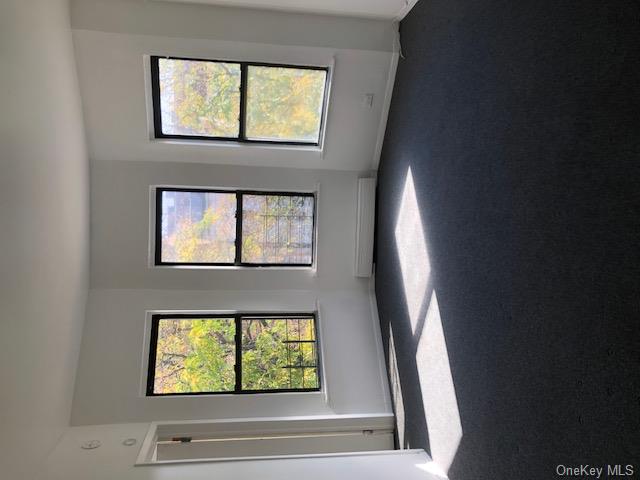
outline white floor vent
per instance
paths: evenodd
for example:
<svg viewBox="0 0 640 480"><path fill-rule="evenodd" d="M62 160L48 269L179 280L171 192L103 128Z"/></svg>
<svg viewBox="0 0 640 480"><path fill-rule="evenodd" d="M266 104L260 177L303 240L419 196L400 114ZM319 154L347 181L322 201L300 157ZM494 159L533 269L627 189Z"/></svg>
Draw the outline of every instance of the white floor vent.
<svg viewBox="0 0 640 480"><path fill-rule="evenodd" d="M393 437L393 414L376 414L372 415L343 415L250 419L234 419L210 421L170 422L155 422L151 424L135 465L201 461L225 461L272 458L287 458L334 455L392 450L394 446Z"/></svg>

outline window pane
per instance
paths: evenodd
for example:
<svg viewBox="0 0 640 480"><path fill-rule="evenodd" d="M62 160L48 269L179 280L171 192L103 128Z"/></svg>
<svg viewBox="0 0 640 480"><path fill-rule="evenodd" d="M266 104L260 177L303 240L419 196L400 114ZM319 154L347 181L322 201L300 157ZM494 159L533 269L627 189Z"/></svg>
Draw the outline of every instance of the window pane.
<svg viewBox="0 0 640 480"><path fill-rule="evenodd" d="M310 196L276 195L243 195L242 256L242 261L246 263L261 264L282 264L311 265L313 252L313 229L314 197Z"/></svg>
<svg viewBox="0 0 640 480"><path fill-rule="evenodd" d="M161 262L190 263L235 263L236 212L236 193L226 193L167 191L162 191L161 246Z"/></svg>
<svg viewBox="0 0 640 480"><path fill-rule="evenodd" d="M220 137L237 137L239 133L240 87L240 65L236 63L182 60L158 58L159 72L160 98L162 122L162 133L169 135L190 135Z"/></svg>
<svg viewBox="0 0 640 480"><path fill-rule="evenodd" d="M317 347L315 341L304 340L315 338L313 318L289 319L259 318L242 318L242 389L248 390L310 389L319 388L317 373Z"/></svg>
<svg viewBox="0 0 640 480"><path fill-rule="evenodd" d="M321 122L326 76L326 70L317 70L249 65L248 70L246 134L247 138L257 140L292 141L314 143L318 143Z"/></svg>
<svg viewBox="0 0 640 480"><path fill-rule="evenodd" d="M211 392L226 392L235 390L235 342L235 322L233 318L217 318L197 319L161 319L158 323L158 334L154 377L153 394Z"/></svg>

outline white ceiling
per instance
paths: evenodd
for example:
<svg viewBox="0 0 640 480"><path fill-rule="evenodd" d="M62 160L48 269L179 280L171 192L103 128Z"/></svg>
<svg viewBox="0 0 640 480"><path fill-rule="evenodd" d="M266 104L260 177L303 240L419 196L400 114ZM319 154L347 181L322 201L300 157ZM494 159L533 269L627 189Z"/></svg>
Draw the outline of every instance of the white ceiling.
<svg viewBox="0 0 640 480"><path fill-rule="evenodd" d="M155 0L159 1L168 1L184 3L195 3L239 7L243 7L311 13L386 19L401 19L418 0Z"/></svg>

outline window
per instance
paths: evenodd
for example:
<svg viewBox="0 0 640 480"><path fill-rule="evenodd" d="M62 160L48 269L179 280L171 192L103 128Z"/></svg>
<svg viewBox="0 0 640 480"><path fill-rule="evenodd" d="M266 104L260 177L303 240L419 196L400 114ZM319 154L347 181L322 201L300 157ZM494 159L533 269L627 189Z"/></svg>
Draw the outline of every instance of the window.
<svg viewBox="0 0 640 480"><path fill-rule="evenodd" d="M155 265L174 265L263 266L282 266L307 267L313 264L314 240L315 196L311 193L231 191L171 188L156 188L156 208Z"/></svg>
<svg viewBox="0 0 640 480"><path fill-rule="evenodd" d="M178 395L318 391L320 384L316 326L314 314L246 314L212 315L165 314L153 316L147 385L147 396Z"/></svg>
<svg viewBox="0 0 640 480"><path fill-rule="evenodd" d="M328 73L328 68L190 59L151 56L151 67L155 138L209 139L300 145L319 145L324 119Z"/></svg>

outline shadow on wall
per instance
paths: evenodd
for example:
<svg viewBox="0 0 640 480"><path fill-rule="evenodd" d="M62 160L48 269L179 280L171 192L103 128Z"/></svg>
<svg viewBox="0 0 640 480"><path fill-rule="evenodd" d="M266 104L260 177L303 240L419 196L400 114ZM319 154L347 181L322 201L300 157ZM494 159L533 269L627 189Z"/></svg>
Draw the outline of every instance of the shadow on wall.
<svg viewBox="0 0 640 480"><path fill-rule="evenodd" d="M419 207L411 167L407 171L396 222L394 236L401 273L406 309L397 315L407 314L408 322L394 321L395 328L405 330L397 333L399 337L394 341L394 330L390 324L387 333L388 361L392 396L397 419L397 440L399 448L411 448L406 431L413 430L411 438L415 438L419 431L426 432L427 436L419 447L426 445L435 463L441 472L446 474L454 459L463 434L456 395L437 296L431 277L431 269L425 232ZM395 344L398 339L413 338L411 347L403 349L403 358L399 359ZM421 405L421 411L405 411L405 404L402 391L413 398L409 404L414 410Z"/></svg>

